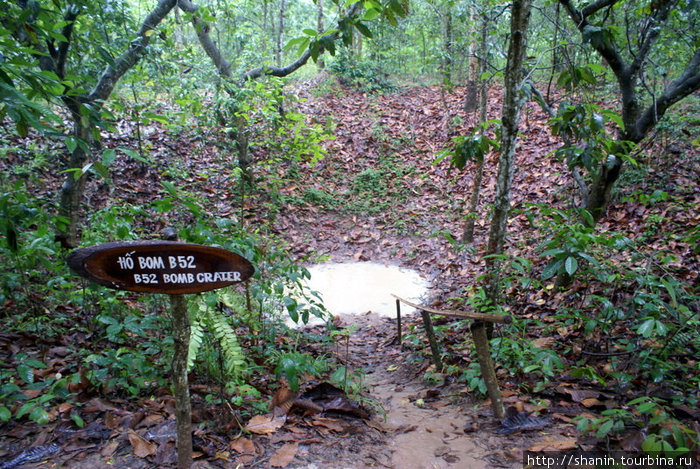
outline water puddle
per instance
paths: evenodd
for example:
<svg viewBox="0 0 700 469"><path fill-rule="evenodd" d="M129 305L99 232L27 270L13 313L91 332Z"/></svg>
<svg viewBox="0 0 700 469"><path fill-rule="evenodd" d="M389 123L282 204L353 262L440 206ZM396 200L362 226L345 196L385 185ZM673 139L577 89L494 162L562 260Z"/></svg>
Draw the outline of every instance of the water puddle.
<svg viewBox="0 0 700 469"><path fill-rule="evenodd" d="M319 292L326 308L332 315L347 314L362 314L372 311L380 316L395 317L396 313L395 299L390 295L395 294L411 302L420 303L430 287L429 282L416 271L395 266L363 262L361 263L335 263L319 264L308 267L311 277L308 284L311 289ZM412 313L412 309L402 304L402 313Z"/></svg>

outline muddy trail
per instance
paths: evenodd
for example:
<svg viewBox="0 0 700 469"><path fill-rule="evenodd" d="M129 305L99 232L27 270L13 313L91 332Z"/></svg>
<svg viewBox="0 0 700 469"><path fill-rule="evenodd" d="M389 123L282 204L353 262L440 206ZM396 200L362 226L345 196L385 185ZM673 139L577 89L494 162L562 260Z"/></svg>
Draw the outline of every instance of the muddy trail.
<svg viewBox="0 0 700 469"><path fill-rule="evenodd" d="M449 380L441 380L431 385L424 377L427 372L434 371L434 367L406 342L399 346L397 339L396 321L369 313L359 316L344 315L336 318L336 326L357 328L350 336L342 357L352 370L364 370L366 381L365 402L373 403L374 417L360 426L360 433L354 436L338 435L336 442L315 447L308 446L308 455L298 454L299 463L289 467L344 468L371 467L405 468L409 469L522 467L523 451L552 443L552 449L564 441L571 441L573 427L552 421L543 431L528 432L506 435L499 434L504 428L493 416L488 402L476 399L469 388ZM505 402L514 409L522 409L522 403L511 393ZM415 325L419 320L413 316L409 322Z"/></svg>

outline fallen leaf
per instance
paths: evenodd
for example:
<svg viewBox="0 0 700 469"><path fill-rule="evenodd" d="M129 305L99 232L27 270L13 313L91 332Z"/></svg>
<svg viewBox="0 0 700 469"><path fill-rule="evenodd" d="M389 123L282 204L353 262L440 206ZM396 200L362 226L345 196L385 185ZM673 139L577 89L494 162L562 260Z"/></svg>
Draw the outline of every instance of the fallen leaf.
<svg viewBox="0 0 700 469"><path fill-rule="evenodd" d="M106 445L101 449L100 454L103 458L105 458L109 459L119 446L120 442L119 440L112 440Z"/></svg>
<svg viewBox="0 0 700 469"><path fill-rule="evenodd" d="M533 345L538 348L544 348L542 349L550 348L551 346L555 341L556 340L552 337L541 337L532 341Z"/></svg>
<svg viewBox="0 0 700 469"><path fill-rule="evenodd" d="M144 457L155 455L157 448L155 444L149 442L132 430L129 430L128 437L131 444L134 450L134 455L140 458L146 458Z"/></svg>
<svg viewBox="0 0 700 469"><path fill-rule="evenodd" d="M252 418L245 427L245 430L258 434L266 434L273 433L283 426L286 420L286 415L274 416L271 414L266 414L264 415L257 415Z"/></svg>
<svg viewBox="0 0 700 469"><path fill-rule="evenodd" d="M254 443L250 439L244 438L238 438L237 440L231 441L229 445L230 449L242 454L246 454L255 455L256 453L256 449Z"/></svg>
<svg viewBox="0 0 700 469"><path fill-rule="evenodd" d="M67 402L66 402L59 404L57 407L57 411L60 413L64 413L70 411L74 406L74 404Z"/></svg>
<svg viewBox="0 0 700 469"><path fill-rule="evenodd" d="M577 438L564 438L559 440L546 440L537 443L533 445L528 450L534 452L553 451L575 449L577 445Z"/></svg>
<svg viewBox="0 0 700 469"><path fill-rule="evenodd" d="M313 425L317 426L321 426L337 432L343 432L344 428L342 424L337 420L328 418L317 418L312 421Z"/></svg>
<svg viewBox="0 0 700 469"><path fill-rule="evenodd" d="M588 399L583 399L580 403L584 406L588 408L602 406L605 404L596 398L586 398Z"/></svg>
<svg viewBox="0 0 700 469"><path fill-rule="evenodd" d="M294 458L297 452L298 448L298 443L289 443L282 446L270 459L270 465L273 467L285 467L289 465Z"/></svg>
<svg viewBox="0 0 700 469"><path fill-rule="evenodd" d="M575 402L580 403L587 399L593 398L597 398L600 396L600 392L592 390L579 389L563 388L557 388L565 393L570 395L572 400Z"/></svg>

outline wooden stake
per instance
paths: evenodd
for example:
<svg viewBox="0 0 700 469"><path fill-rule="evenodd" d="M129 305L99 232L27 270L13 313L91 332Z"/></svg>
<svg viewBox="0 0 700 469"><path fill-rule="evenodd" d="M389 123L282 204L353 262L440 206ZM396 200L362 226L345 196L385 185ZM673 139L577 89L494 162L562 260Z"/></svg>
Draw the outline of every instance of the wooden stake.
<svg viewBox="0 0 700 469"><path fill-rule="evenodd" d="M398 343L400 347L402 344L402 326L401 317L400 300L396 298L396 303L397 325L397 331Z"/></svg>
<svg viewBox="0 0 700 469"><path fill-rule="evenodd" d="M490 353L489 343L486 331L485 323L480 321L476 321L471 325L471 330L483 379L486 385L488 394L491 401L494 414L498 419L505 419L505 413L502 398Z"/></svg>
<svg viewBox="0 0 700 469"><path fill-rule="evenodd" d="M434 332L430 315L427 311L421 310L421 314L433 357L434 363L438 372L442 370L442 364L440 356L440 350Z"/></svg>

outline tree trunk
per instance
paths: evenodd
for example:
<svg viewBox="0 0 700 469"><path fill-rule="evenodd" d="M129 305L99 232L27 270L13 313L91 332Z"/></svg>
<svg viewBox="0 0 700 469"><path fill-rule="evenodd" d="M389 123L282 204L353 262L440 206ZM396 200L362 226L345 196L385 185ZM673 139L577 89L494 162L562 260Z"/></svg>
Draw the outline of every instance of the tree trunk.
<svg viewBox="0 0 700 469"><path fill-rule="evenodd" d="M622 161L618 156L611 155L601 166L598 174L592 186L588 195L588 201L586 208L596 222L605 215L606 208L610 200L615 183L620 175L622 167Z"/></svg>
<svg viewBox="0 0 700 469"><path fill-rule="evenodd" d="M278 67L281 67L282 63L282 40L284 28L285 13L286 7L286 0L280 0L280 8L278 20L278 26L276 38L276 62Z"/></svg>
<svg viewBox="0 0 700 469"><path fill-rule="evenodd" d="M62 98L66 106L70 111L74 124L73 135L80 143L71 154L68 164L70 169L81 170L90 161L89 151L81 146L89 145L92 140L92 128L88 125L83 124L83 119L88 120L81 112L82 104L89 104L97 111L109 97L120 78L141 59L145 53L154 29L176 5L176 0L160 0L157 5L144 20L135 39L131 41L128 49L105 68L95 86L88 95L77 96L69 90ZM59 217L56 227L56 237L66 248L79 245L78 232L78 219L87 175L82 175L76 179L74 171L69 171L61 189L58 213ZM59 76L63 76L62 63L58 63L60 70L55 71ZM67 54L68 42L63 53Z"/></svg>
<svg viewBox="0 0 700 469"><path fill-rule="evenodd" d="M186 298L182 295L170 295L174 349L172 363L172 375L176 414L178 469L190 469L192 461L191 405L187 372L188 354L191 330L187 308Z"/></svg>
<svg viewBox="0 0 700 469"><path fill-rule="evenodd" d="M324 30L323 15L323 0L317 0L317 32L320 34ZM319 71L323 70L325 67L325 62L320 56L317 61L317 67Z"/></svg>
<svg viewBox="0 0 700 469"><path fill-rule="evenodd" d="M635 43L624 44L616 42L614 38L589 41L591 45L601 56L615 75L620 91L622 120L625 127L619 131L617 143L618 154L612 155L602 162L589 193L586 207L596 221L603 217L611 196L614 185L621 173L622 165L621 153L627 151L625 142L639 143L658 122L672 105L696 91L700 88L700 48L694 48L693 54L682 73L674 80L666 85L660 94L652 94L650 104L642 110L645 101L638 96L643 90L639 85L645 72L645 67L654 62L648 59L654 45L664 31L664 26L674 10L678 6L677 2L661 1L648 11L643 19L644 27L638 29L634 34L640 34ZM615 15L613 8L617 2L608 0L598 0L577 8L571 0L558 0L584 38L591 32L592 25L588 20L604 9L608 9L611 15ZM631 58L627 59L622 55L626 48ZM626 37L631 37L629 28Z"/></svg>
<svg viewBox="0 0 700 469"><path fill-rule="evenodd" d="M444 79L447 84L451 83L452 73L452 58L453 48L452 13L450 5L445 5L444 28L444 45L445 49L443 63L443 73Z"/></svg>
<svg viewBox="0 0 700 469"><path fill-rule="evenodd" d="M485 13L482 18L480 46L479 55L480 57L478 73L480 82L479 93L479 120L482 136L485 131L483 125L487 119L488 91L488 82L484 77L487 67L488 43L487 44L489 20ZM473 242L475 224L478 212L478 206L483 177L483 172L486 155L477 161L477 166L469 204L469 208L465 222L464 230L462 240L465 243Z"/></svg>
<svg viewBox="0 0 700 469"><path fill-rule="evenodd" d="M89 145L91 130L82 124L80 115L74 116L73 135L76 141L82 141L86 144L79 144L70 154L68 162L68 169L77 169L77 171L69 171L60 190L60 199L58 212L56 240L65 248L75 248L80 244L78 233L80 207L87 177L82 171L90 158L89 154L85 147Z"/></svg>
<svg viewBox="0 0 700 469"><path fill-rule="evenodd" d="M502 253L507 230L508 213L510 208L510 195L514 169L515 147L518 131L519 118L524 98L522 91L523 73L523 64L527 42L527 31L532 0L517 0L512 3L509 48L504 80L505 97L503 101L501 139L497 183L497 191L486 254L490 255ZM487 259L489 285L488 294L493 304L497 304L499 294L498 290L499 266L492 256Z"/></svg>
<svg viewBox="0 0 700 469"><path fill-rule="evenodd" d="M476 32L474 31L472 26L469 33L468 60L468 81L467 79L464 107L465 113L470 114L478 109L478 87L481 65L479 61L479 57L483 50L483 44L479 42L479 48L477 52ZM471 4L469 10L469 24L473 25L477 16L476 5ZM483 25L486 20L486 14L482 18L482 33L483 31Z"/></svg>

